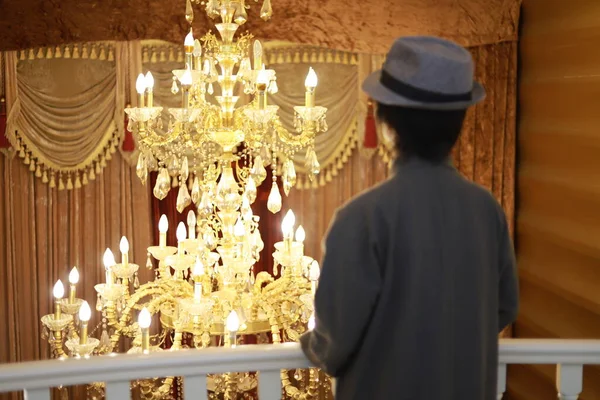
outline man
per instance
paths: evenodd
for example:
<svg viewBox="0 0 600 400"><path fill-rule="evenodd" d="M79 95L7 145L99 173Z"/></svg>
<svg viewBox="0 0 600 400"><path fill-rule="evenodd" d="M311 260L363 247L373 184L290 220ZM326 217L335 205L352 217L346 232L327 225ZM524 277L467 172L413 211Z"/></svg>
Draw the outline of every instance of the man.
<svg viewBox="0 0 600 400"><path fill-rule="evenodd" d="M352 200L338 211L326 239L322 273L315 301L316 327L301 338L303 350L313 363L337 379L336 400L496 400L498 333L516 318L518 306L518 289L514 255L506 219L500 206L488 191L464 179L450 164L449 154L459 135L467 108L485 98L485 90L473 78L473 61L468 51L454 43L431 37L408 37L399 39L393 44L383 68L366 79L362 87L378 104L378 118L395 132L399 159L389 180Z"/></svg>

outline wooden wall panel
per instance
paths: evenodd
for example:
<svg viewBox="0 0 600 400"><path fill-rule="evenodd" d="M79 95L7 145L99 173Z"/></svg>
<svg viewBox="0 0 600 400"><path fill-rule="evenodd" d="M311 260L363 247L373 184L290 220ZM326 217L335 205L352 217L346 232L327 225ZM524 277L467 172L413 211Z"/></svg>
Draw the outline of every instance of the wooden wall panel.
<svg viewBox="0 0 600 400"><path fill-rule="evenodd" d="M522 29L520 43L517 208L516 242L521 284L522 309L514 330L516 337L600 338L600 0L523 0ZM509 394L511 399L538 400L555 399L554 379L555 367L514 366L509 372ZM600 368L585 367L583 400L600 399Z"/></svg>

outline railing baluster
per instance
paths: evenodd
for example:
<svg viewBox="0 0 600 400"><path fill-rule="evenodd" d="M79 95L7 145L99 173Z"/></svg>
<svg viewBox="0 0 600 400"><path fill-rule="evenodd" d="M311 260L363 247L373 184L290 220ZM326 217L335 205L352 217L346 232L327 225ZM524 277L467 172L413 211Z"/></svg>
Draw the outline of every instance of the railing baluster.
<svg viewBox="0 0 600 400"><path fill-rule="evenodd" d="M106 397L105 395L106 400L120 400L131 399L130 385L129 381L119 382L106 382Z"/></svg>
<svg viewBox="0 0 600 400"><path fill-rule="evenodd" d="M189 400L207 400L207 390L206 375L201 375L199 376L185 376L183 384L184 384L184 399Z"/></svg>
<svg viewBox="0 0 600 400"><path fill-rule="evenodd" d="M583 380L583 365L578 365L563 364L557 366L557 374L556 381L559 397L562 400L577 400L582 390Z"/></svg>
<svg viewBox="0 0 600 400"><path fill-rule="evenodd" d="M28 389L24 390L24 400L50 400L50 390L49 388L45 388L43 389Z"/></svg>
<svg viewBox="0 0 600 400"><path fill-rule="evenodd" d="M504 394L506 390L507 370L507 365L502 363L498 363L497 384L497 400L502 400Z"/></svg>
<svg viewBox="0 0 600 400"><path fill-rule="evenodd" d="M259 374L258 391L260 400L280 400L282 387L281 382L281 374L279 370L274 371L260 371Z"/></svg>

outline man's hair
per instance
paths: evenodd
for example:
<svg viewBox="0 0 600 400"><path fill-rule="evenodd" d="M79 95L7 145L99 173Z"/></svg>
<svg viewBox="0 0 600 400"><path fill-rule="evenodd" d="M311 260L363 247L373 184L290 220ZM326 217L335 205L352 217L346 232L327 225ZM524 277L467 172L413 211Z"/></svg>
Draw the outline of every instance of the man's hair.
<svg viewBox="0 0 600 400"><path fill-rule="evenodd" d="M377 103L377 116L380 121L385 123L396 132L396 147L402 158L417 157L431 162L438 163L444 161L449 155L460 134L467 110L433 110L410 108L386 105Z"/></svg>

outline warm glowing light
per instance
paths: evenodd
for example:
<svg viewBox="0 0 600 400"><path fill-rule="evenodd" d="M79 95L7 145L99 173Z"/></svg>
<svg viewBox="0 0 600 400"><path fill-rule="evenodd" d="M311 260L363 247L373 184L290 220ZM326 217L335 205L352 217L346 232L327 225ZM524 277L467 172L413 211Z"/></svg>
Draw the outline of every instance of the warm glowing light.
<svg viewBox="0 0 600 400"><path fill-rule="evenodd" d="M164 214L160 217L158 227L160 233L166 233L168 230L168 225L169 227L168 220L165 214Z"/></svg>
<svg viewBox="0 0 600 400"><path fill-rule="evenodd" d="M152 90L153 90L155 82L152 74L149 70L145 76L145 84L147 89Z"/></svg>
<svg viewBox="0 0 600 400"><path fill-rule="evenodd" d="M256 82L258 84L268 84L269 80L269 75L265 69L264 68L259 71Z"/></svg>
<svg viewBox="0 0 600 400"><path fill-rule="evenodd" d="M126 254L129 252L129 243L126 237L124 236L122 236L119 247L121 253Z"/></svg>
<svg viewBox="0 0 600 400"><path fill-rule="evenodd" d="M87 301L83 301L83 302L80 307L79 312L79 319L82 321L86 322L90 320L91 316L91 310L89 305Z"/></svg>
<svg viewBox="0 0 600 400"><path fill-rule="evenodd" d="M202 48L199 40L197 39L195 39L194 44L194 48L193 55L196 57L200 57L202 54Z"/></svg>
<svg viewBox="0 0 600 400"><path fill-rule="evenodd" d="M103 262L106 269L112 268L116 263L113 252L108 248L107 248L104 254L103 258Z"/></svg>
<svg viewBox="0 0 600 400"><path fill-rule="evenodd" d="M77 284L79 280L79 273L77 267L73 267L69 274L69 282L74 285L75 284Z"/></svg>
<svg viewBox="0 0 600 400"><path fill-rule="evenodd" d="M182 85L189 86L191 86L193 82L192 77L191 70L188 68L186 68L186 70L182 77L180 81Z"/></svg>
<svg viewBox="0 0 600 400"><path fill-rule="evenodd" d="M238 219L236 224L234 226L234 235L239 238L244 236L245 234L245 228L243 223L241 219Z"/></svg>
<svg viewBox="0 0 600 400"><path fill-rule="evenodd" d="M136 81L136 89L137 93L141 95L142 94L145 92L146 88L146 80L144 75L140 73Z"/></svg>
<svg viewBox="0 0 600 400"><path fill-rule="evenodd" d="M193 275L196 276L200 276L204 274L204 267L199 257L197 257L193 271Z"/></svg>
<svg viewBox="0 0 600 400"><path fill-rule="evenodd" d="M305 82L305 87L310 88L314 88L316 87L318 83L318 79L316 74L313 68L311 67L310 66Z"/></svg>
<svg viewBox="0 0 600 400"><path fill-rule="evenodd" d="M190 47L194 47L195 44L192 30L191 28L190 31L186 36L184 42L184 46Z"/></svg>
<svg viewBox="0 0 600 400"><path fill-rule="evenodd" d="M311 314L308 321L308 330L314 330L315 326L315 318L314 314Z"/></svg>
<svg viewBox="0 0 600 400"><path fill-rule="evenodd" d="M141 311L138 317L138 324L141 329L146 329L150 327L152 318L151 319L151 315L146 307L144 307Z"/></svg>
<svg viewBox="0 0 600 400"><path fill-rule="evenodd" d="M64 286L61 280L58 280L54 286L53 289L53 296L57 299L62 299L64 295Z"/></svg>
<svg viewBox="0 0 600 400"><path fill-rule="evenodd" d="M318 280L320 276L320 268L319 264L315 259L311 264L309 268L309 279L314 282Z"/></svg>
<svg viewBox="0 0 600 400"><path fill-rule="evenodd" d="M305 239L305 232L304 228L300 225L296 231L295 236L295 240L298 242L303 243Z"/></svg>
<svg viewBox="0 0 600 400"><path fill-rule="evenodd" d="M282 229L284 236L289 237L293 234L293 229L295 222L295 216L292 210L290 209L286 214L282 221Z"/></svg>
<svg viewBox="0 0 600 400"><path fill-rule="evenodd" d="M187 231L184 223L182 222L181 221L178 225L176 232L176 236L178 241L180 242L186 240L187 235Z"/></svg>
<svg viewBox="0 0 600 400"><path fill-rule="evenodd" d="M240 325L240 321L238 316L236 312L232 310L228 316L226 320L226 327L227 331L232 332L237 332L239 329Z"/></svg>
<svg viewBox="0 0 600 400"><path fill-rule="evenodd" d="M192 210L190 210L187 217L187 223L189 227L195 227L196 223L196 216L194 211Z"/></svg>

